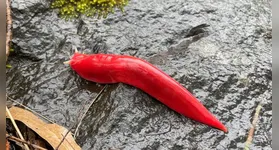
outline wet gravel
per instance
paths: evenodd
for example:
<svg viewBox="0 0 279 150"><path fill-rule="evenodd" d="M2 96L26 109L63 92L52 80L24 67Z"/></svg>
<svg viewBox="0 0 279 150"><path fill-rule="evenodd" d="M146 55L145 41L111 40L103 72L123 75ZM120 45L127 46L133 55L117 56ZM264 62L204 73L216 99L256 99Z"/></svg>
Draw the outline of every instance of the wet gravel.
<svg viewBox="0 0 279 150"><path fill-rule="evenodd" d="M79 145L84 149L104 149L143 150L164 149L177 150L192 149L205 150L216 149L220 150L229 149L243 149L256 107L259 103L263 106L255 133L251 149L271 149L272 135L272 93L271 20L271 0L233 0L228 2L213 0L196 1L174 0L131 0L123 15L119 11L105 19L97 20L93 18L81 18L71 22L60 19L54 10L49 9L49 0L13 0L11 5L13 13L13 42L15 51L11 55L8 62L13 67L7 70L7 92L10 97L28 106L59 124L68 128L72 126L104 86L83 80L68 67L63 64L73 53L72 46L76 46L80 50L86 53L109 53L133 55L147 60L173 77L190 91L222 122L226 125L229 131L227 134L179 115L138 89L124 84L109 85L104 92L89 110L83 121L76 138Z"/></svg>

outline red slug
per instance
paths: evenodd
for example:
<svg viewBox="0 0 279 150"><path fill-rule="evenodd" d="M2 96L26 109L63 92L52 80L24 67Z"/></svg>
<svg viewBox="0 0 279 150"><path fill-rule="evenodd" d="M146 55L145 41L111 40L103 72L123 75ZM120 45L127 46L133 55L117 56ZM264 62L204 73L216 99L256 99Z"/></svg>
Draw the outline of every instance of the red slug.
<svg viewBox="0 0 279 150"><path fill-rule="evenodd" d="M148 94L161 102L173 110L189 118L216 128L221 130L227 133L227 128L206 109L193 95L176 81L168 75L149 63L141 59L130 56L119 55L109 54L93 54L89 55L76 52L72 57L69 63L72 69L83 78L90 81L103 84L119 83L119 82L127 84L138 88L142 90Z"/></svg>

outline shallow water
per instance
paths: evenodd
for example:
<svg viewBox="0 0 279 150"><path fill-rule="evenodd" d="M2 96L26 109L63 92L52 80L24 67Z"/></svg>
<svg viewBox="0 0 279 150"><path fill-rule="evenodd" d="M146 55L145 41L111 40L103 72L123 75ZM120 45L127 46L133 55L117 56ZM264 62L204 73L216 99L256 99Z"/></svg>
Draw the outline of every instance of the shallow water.
<svg viewBox="0 0 279 150"><path fill-rule="evenodd" d="M260 102L263 106L255 133L251 149L271 149L272 121L272 105L271 34L271 1L261 0L233 0L229 2L215 0L211 1L157 0L152 1L144 0L138 1L132 0L125 9L125 15L118 11L106 19L98 20L90 18L82 18L72 22L67 22L59 18L53 10L48 9L48 1L38 0L13 0L12 4L13 18L13 42L15 46L15 52L9 57L9 62L13 67L7 70L7 92L10 97L28 106L59 124L69 128L80 118L79 114L85 110L104 86L83 80L68 67L63 64L73 53L72 46L76 46L80 50L87 53L109 53L133 55L147 60L173 77L190 91L222 122L226 125L229 130L227 134L179 115L138 89L124 84L109 85L104 92L89 110L84 119L77 135L77 142L84 149L119 149L128 150L171 149L175 150L190 149L198 149L202 150L211 149L243 149L256 107Z"/></svg>

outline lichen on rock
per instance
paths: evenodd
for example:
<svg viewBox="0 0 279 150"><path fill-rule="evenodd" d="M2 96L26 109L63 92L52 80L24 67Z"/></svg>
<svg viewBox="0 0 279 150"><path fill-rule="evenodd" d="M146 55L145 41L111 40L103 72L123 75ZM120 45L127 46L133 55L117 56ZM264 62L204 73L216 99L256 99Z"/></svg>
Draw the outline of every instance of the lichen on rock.
<svg viewBox="0 0 279 150"><path fill-rule="evenodd" d="M109 13L114 13L115 8L119 8L123 13L124 9L124 6L126 6L129 0L54 0L51 5L52 8L58 8L59 10L59 15L64 18L74 18L79 16L80 15L85 15L89 17L92 17L97 16L98 18L102 17L106 18Z"/></svg>

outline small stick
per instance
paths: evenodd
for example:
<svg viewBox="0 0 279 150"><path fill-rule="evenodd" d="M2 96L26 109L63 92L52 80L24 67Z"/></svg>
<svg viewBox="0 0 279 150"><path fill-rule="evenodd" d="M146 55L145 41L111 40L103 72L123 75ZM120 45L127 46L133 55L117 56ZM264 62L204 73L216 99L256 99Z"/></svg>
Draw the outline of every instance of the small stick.
<svg viewBox="0 0 279 150"><path fill-rule="evenodd" d="M33 144L29 142L18 138L10 135L8 134L6 134L6 138L9 140L16 142L20 142L28 145L33 147L34 148L41 150L48 150L37 145Z"/></svg>
<svg viewBox="0 0 279 150"><path fill-rule="evenodd" d="M75 130L74 135L74 139L76 135L80 126L82 121L89 110L90 108L96 100L97 100L107 87L109 85L106 84L98 94L92 101L88 108L87 109L84 113L79 122L78 125Z"/></svg>
<svg viewBox="0 0 279 150"><path fill-rule="evenodd" d="M65 135L64 135L62 139L58 145L55 149L55 150L59 150L58 149L61 145L67 136L70 132L73 127L73 125L70 129L70 131L69 129Z"/></svg>
<svg viewBox="0 0 279 150"><path fill-rule="evenodd" d="M6 8L7 6L6 10L7 20L6 19L7 24L7 28L6 39L6 62L7 60L9 55L10 49L10 43L12 36L11 27L12 29L12 24L11 11L10 4L10 0L6 0Z"/></svg>
<svg viewBox="0 0 279 150"><path fill-rule="evenodd" d="M40 114L35 111L34 111L30 108L16 101L10 97L6 95L7 97L8 98L15 103L16 103L28 110L34 113L43 118L49 122L54 124L56 123L52 121L46 117Z"/></svg>
<svg viewBox="0 0 279 150"><path fill-rule="evenodd" d="M63 138L62 139L58 145L55 149L55 150L59 150L57 149L61 146L65 139L66 139L67 142L66 136L67 138L67 136L70 132L77 124L76 122L75 125L74 123L63 137L63 135L62 133ZM70 146L72 147L71 143Z"/></svg>
<svg viewBox="0 0 279 150"><path fill-rule="evenodd" d="M25 141L18 127L15 122L15 121L10 112L8 108L7 107L6 105L6 110L8 114L8 116L9 116L11 121L17 132L20 138ZM24 144L24 145L26 149L26 150L30 150L27 144Z"/></svg>
<svg viewBox="0 0 279 150"><path fill-rule="evenodd" d="M248 137L245 144L244 150L249 150L249 147L252 141L255 128L256 128L256 124L258 120L259 114L260 111L262 107L261 104L259 104L256 109L252 123L252 125L248 133Z"/></svg>
<svg viewBox="0 0 279 150"><path fill-rule="evenodd" d="M76 122L67 132L63 137L59 144L55 149L55 150L59 150L58 149L66 138L69 133L70 133L71 129L72 129L76 126L77 126L75 130L74 139L75 137L75 136L81 123L81 122L85 116L85 115L88 111L91 106L94 102L103 92L107 86L106 84L94 99L91 103L90 105L85 112L82 117L78 124L78 126Z"/></svg>

